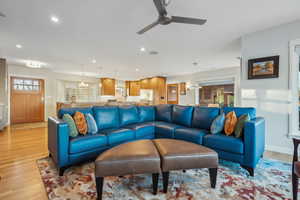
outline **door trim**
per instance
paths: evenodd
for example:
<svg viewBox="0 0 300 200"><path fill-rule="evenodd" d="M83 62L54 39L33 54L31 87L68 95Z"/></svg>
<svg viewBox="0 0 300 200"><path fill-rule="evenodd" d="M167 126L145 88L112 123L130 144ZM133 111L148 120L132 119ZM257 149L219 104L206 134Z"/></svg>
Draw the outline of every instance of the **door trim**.
<svg viewBox="0 0 300 200"><path fill-rule="evenodd" d="M167 104L178 104L179 102L179 89L178 84L167 84ZM176 96L176 101L169 101L169 86L174 87L178 88L177 89L176 92L177 93Z"/></svg>

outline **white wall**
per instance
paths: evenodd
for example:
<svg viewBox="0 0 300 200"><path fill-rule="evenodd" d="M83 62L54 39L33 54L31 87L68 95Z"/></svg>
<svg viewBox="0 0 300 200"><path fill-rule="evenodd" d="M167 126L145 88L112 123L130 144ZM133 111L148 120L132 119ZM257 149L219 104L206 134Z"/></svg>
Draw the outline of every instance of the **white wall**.
<svg viewBox="0 0 300 200"><path fill-rule="evenodd" d="M257 108L257 115L265 117L266 121L266 143L267 149L282 152L291 153L293 148L291 140L287 136L289 128L289 123L288 119L289 113L289 97L290 93L289 88L289 41L300 38L300 21L299 21L283 25L259 32L253 33L242 37L242 57L243 61L242 65L241 90L241 100L242 106L253 106ZM271 79L251 80L247 80L247 63L248 59L261 57L272 56L274 55L280 55L279 78Z"/></svg>
<svg viewBox="0 0 300 200"><path fill-rule="evenodd" d="M67 74L55 73L48 69L33 69L26 67L15 65L8 65L8 73L9 77L13 76L26 77L33 78L44 79L45 83L45 119L46 121L49 116L55 116L56 114L56 102L59 96L59 91L60 87L58 87L59 81L57 80L79 81L83 78L81 77ZM91 78L85 77L84 80L91 83L99 83L99 80L95 78ZM10 104L9 106L9 115L10 113ZM9 118L7 119L10 119L10 115ZM10 98L10 93L9 96Z"/></svg>
<svg viewBox="0 0 300 200"><path fill-rule="evenodd" d="M216 70L200 72L197 73L184 75L180 76L176 76L168 77L167 79L167 83L169 84L174 83L187 82L193 85L200 83L215 82L227 80L233 80L235 84L235 91L236 93L235 98L236 105L239 105L239 90L240 71L240 67L230 67L232 68L227 68ZM196 89L192 89L188 91L186 96L184 95L179 95L179 104L184 105L193 105L198 104L199 100L199 92L197 88Z"/></svg>

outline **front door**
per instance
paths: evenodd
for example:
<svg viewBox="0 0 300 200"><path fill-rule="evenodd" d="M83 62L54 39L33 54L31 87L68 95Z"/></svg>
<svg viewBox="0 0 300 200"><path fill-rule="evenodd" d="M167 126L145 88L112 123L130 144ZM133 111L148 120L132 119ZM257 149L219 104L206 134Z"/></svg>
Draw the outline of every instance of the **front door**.
<svg viewBox="0 0 300 200"><path fill-rule="evenodd" d="M170 104L178 104L178 84L168 84L167 87L167 103Z"/></svg>
<svg viewBox="0 0 300 200"><path fill-rule="evenodd" d="M11 77L11 98L10 102L11 106L11 124L23 123L42 122L44 121L44 80L40 79L36 79L16 77Z"/></svg>

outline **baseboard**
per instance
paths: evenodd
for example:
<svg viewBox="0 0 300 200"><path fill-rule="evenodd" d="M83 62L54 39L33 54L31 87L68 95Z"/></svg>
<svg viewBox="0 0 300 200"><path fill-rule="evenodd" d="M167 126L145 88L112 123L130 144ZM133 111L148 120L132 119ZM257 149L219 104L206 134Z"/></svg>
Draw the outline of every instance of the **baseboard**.
<svg viewBox="0 0 300 200"><path fill-rule="evenodd" d="M267 151L271 151L281 153L292 155L293 155L293 148L281 147L269 145L266 145L266 149Z"/></svg>

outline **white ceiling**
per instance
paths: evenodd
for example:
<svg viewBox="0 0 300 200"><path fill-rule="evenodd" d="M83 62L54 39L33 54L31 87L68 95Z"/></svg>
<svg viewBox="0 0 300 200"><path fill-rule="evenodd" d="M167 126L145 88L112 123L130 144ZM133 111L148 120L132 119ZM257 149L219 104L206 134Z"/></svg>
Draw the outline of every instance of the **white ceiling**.
<svg viewBox="0 0 300 200"><path fill-rule="evenodd" d="M20 59L30 59L48 63L48 67L54 71L80 74L84 66L87 75L102 76L116 76L122 79L134 79L146 76L165 75L177 75L226 67L239 66L239 60L235 58L240 56L240 39L242 35L296 20L300 18L300 0L228 0L224 1L216 0L173 0L168 8L170 14L189 17L208 18L208 23L203 26L199 26L180 24L171 24L167 26L159 26L143 35L137 35L136 32L156 19L157 13L152 0L39 0L0 0L0 11L6 14L7 18L0 18L0 56L6 57L11 64ZM159 55L154 56L138 51L143 46L148 50L158 51ZM61 19L61 24L52 24L49 19L51 15L56 15ZM23 49L16 49L15 44L23 44ZM93 58L97 60L96 64L90 63ZM197 66L192 65L193 62L199 62ZM102 71L98 70L101 65ZM136 72L137 67L140 71Z"/></svg>

